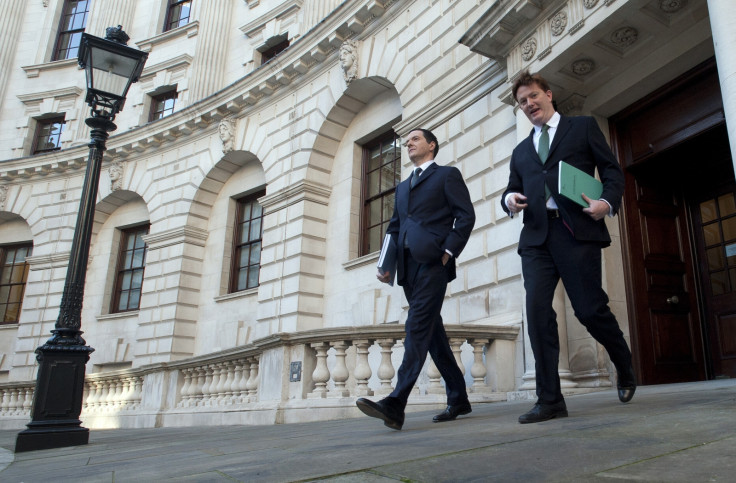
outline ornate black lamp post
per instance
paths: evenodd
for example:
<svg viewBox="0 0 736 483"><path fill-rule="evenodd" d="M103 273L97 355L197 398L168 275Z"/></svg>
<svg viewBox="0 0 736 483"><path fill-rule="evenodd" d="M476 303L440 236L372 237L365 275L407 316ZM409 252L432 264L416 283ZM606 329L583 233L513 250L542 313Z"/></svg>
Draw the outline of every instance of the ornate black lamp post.
<svg viewBox="0 0 736 483"><path fill-rule="evenodd" d="M82 427L80 419L84 386L85 365L94 349L88 346L81 335L81 314L87 265L102 159L109 133L117 128L113 121L116 114L122 109L131 84L138 81L148 54L126 45L129 38L119 26L108 28L105 40L83 33L79 53L79 64L86 70L87 88L86 101L91 108L91 116L84 121L91 127L90 150L59 315L50 339L35 350L39 366L31 415L32 419L25 430L17 435L15 452L88 444L89 430Z"/></svg>

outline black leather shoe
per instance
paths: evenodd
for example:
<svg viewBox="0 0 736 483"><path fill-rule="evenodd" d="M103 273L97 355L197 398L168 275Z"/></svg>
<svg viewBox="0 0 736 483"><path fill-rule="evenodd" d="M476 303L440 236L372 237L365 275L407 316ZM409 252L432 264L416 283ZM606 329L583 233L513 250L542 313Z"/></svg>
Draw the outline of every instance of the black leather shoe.
<svg viewBox="0 0 736 483"><path fill-rule="evenodd" d="M561 401L554 404L544 404L538 403L529 411L519 417L519 423L524 424L541 422L555 418L567 417L568 413L565 402Z"/></svg>
<svg viewBox="0 0 736 483"><path fill-rule="evenodd" d="M472 409L470 403L467 401L459 404L453 405L448 405L445 410L441 413L433 417L433 422L442 422L455 420L459 415L465 415L471 413Z"/></svg>
<svg viewBox="0 0 736 483"><path fill-rule="evenodd" d="M401 430L405 417L403 410L399 410L387 403L385 399L377 402L371 401L365 398L359 398L356 402L357 407L365 414L368 416L384 420L384 425L392 429Z"/></svg>
<svg viewBox="0 0 736 483"><path fill-rule="evenodd" d="M636 390L636 381L633 369L630 365L625 371L617 371L617 389L619 400L623 403L629 402L633 397Z"/></svg>

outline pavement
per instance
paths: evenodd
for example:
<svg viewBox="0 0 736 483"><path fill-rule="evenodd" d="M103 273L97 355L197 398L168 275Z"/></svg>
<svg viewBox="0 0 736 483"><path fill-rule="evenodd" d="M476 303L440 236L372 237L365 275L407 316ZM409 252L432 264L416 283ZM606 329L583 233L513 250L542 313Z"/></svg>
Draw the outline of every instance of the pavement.
<svg viewBox="0 0 736 483"><path fill-rule="evenodd" d="M91 430L88 445L13 454L17 431L0 431L0 481L4 483L25 482L129 482L188 481L199 482L298 482L321 481L344 483L517 481L597 482L640 481L675 482L736 481L736 379L639 387L633 400L628 405L618 402L615 389L566 397L570 417L533 424L519 425L516 418L531 407L529 400L475 404L472 413L453 422L433 423L431 418L437 411L409 412L401 432L386 428L380 420L364 417L334 421L279 425L99 430Z"/></svg>

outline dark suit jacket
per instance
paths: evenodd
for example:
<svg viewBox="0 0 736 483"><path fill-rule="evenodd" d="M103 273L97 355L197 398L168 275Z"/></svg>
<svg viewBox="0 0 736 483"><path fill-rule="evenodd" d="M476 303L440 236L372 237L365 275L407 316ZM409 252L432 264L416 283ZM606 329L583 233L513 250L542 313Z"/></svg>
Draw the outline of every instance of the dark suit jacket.
<svg viewBox="0 0 736 483"><path fill-rule="evenodd" d="M422 173L414 188L410 188L411 176L396 187L394 211L386 232L391 235L397 246L397 280L400 285L404 285L404 240L408 237L409 249L413 258L420 263L439 263L446 249L454 255L447 264L449 280L455 279L455 259L460 255L468 240L475 222L475 214L468 190L459 170L454 167L440 166L434 163Z"/></svg>
<svg viewBox="0 0 736 483"><path fill-rule="evenodd" d="M547 236L548 222L544 184L548 186L558 206L562 218L577 240L600 242L601 246L609 246L611 241L604 220L596 221L582 211L583 207L558 194L558 173L561 160L593 176L597 167L604 188L601 197L610 203L614 214L619 210L624 188L624 178L621 168L594 119L586 116L572 117L561 116L546 163L542 165L534 146L532 138L534 131L514 149L510 164L510 173L508 186L501 199L502 209L510 213L504 202L507 193L516 192L526 195L528 206L523 212L523 228L520 236L519 249L543 244Z"/></svg>

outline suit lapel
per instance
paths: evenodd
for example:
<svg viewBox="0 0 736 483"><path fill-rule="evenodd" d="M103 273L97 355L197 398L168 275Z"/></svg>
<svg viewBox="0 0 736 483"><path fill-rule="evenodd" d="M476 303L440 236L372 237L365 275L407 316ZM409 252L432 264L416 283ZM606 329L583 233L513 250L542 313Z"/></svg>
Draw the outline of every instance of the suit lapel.
<svg viewBox="0 0 736 483"><path fill-rule="evenodd" d="M415 189L435 172L437 168L437 166L436 162L429 167L421 173L418 180L415 184L413 188L410 189L414 190Z"/></svg>
<svg viewBox="0 0 736 483"><path fill-rule="evenodd" d="M561 143L563 138L567 135L570 129L571 122L570 119L561 115L555 135L550 146L548 161L552 161L554 151L557 147Z"/></svg>

